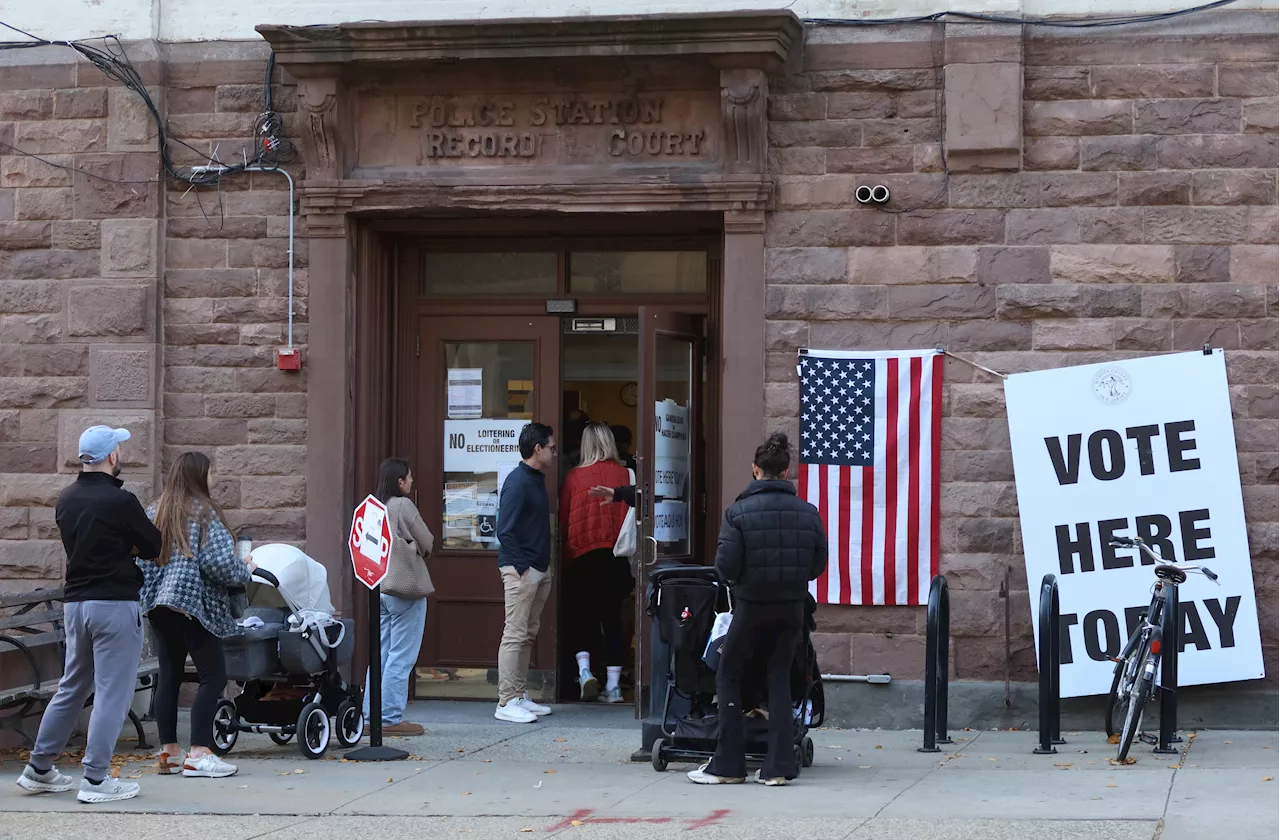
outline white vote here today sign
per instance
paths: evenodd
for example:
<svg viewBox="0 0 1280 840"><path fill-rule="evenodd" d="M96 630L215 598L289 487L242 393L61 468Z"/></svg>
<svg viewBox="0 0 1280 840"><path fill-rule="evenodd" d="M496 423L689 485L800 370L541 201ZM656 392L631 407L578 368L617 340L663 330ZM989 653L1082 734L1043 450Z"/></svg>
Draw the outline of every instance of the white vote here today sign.
<svg viewBox="0 0 1280 840"><path fill-rule="evenodd" d="M1116 656L1149 603L1154 579L1151 563L1136 550L1109 547L1112 536L1141 537L1168 562L1205 564L1219 576L1220 586L1194 573L1179 589L1183 615L1183 643L1178 665L1180 686L1262 678L1264 670L1223 351L1184 353L1012 375L1004 382L1033 625L1038 621L1038 592L1045 573L1058 576L1063 644L1061 695L1067 697L1105 694L1109 689Z"/></svg>

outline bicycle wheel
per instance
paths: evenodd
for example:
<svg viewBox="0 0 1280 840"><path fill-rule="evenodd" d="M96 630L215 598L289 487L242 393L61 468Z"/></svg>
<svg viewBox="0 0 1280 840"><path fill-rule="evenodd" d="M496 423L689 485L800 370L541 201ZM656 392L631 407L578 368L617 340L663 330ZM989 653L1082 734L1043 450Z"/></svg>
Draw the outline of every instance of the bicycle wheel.
<svg viewBox="0 0 1280 840"><path fill-rule="evenodd" d="M1117 709L1125 708L1118 703L1118 692L1124 672L1123 664L1117 664L1109 692L1105 715L1105 730L1108 738L1115 737L1121 728L1116 724L1124 722L1122 715L1117 715Z"/></svg>
<svg viewBox="0 0 1280 840"><path fill-rule="evenodd" d="M1125 717L1117 752L1117 760L1122 763L1126 760L1131 745L1138 732L1141 722L1143 709L1151 688L1151 681L1144 673L1146 660L1149 655L1149 650L1144 650L1138 662L1137 675L1132 688L1125 699Z"/></svg>

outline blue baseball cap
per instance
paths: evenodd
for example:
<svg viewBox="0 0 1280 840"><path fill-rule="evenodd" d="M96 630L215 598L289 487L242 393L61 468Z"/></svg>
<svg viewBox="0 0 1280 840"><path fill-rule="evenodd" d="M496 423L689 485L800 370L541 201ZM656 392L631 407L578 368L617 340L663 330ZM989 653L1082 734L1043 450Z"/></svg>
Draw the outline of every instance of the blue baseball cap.
<svg viewBox="0 0 1280 840"><path fill-rule="evenodd" d="M107 459L112 452L122 443L131 438L131 433L125 429L116 429L103 425L97 425L84 430L79 439L79 458L82 463L89 464L99 463Z"/></svg>

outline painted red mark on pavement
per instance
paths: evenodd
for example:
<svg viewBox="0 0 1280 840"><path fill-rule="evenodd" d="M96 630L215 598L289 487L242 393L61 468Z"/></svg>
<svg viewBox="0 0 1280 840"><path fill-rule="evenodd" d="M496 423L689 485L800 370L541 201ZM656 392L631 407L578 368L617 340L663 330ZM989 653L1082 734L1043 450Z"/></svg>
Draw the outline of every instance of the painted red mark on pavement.
<svg viewBox="0 0 1280 840"><path fill-rule="evenodd" d="M686 830L693 830L715 825L731 813L728 809L719 809L712 811L710 815L698 819L680 820L670 817L593 817L594 809L579 809L559 822L548 827L546 831L550 833L576 826L592 824L596 825L613 824L669 824L677 822L687 822Z"/></svg>

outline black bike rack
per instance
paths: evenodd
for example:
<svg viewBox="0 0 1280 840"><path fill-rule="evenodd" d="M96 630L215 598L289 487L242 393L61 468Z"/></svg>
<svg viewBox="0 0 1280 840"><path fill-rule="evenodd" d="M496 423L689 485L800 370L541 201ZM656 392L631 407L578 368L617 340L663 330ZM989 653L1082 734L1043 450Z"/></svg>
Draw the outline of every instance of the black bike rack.
<svg viewBox="0 0 1280 840"><path fill-rule="evenodd" d="M925 713L923 746L917 751L931 753L941 751L938 744L953 744L947 733L950 620L949 593L946 577L940 574L931 581L927 611L927 622L925 692Z"/></svg>
<svg viewBox="0 0 1280 840"><path fill-rule="evenodd" d="M1058 753L1055 746L1067 743L1061 738L1060 689L1061 642L1060 606L1057 580L1053 574L1046 574L1041 582L1039 605L1039 639L1038 649L1040 678L1039 683L1039 715L1040 741L1033 753L1039 755Z"/></svg>
<svg viewBox="0 0 1280 840"><path fill-rule="evenodd" d="M1176 734L1177 724L1177 696L1178 682L1177 663L1181 640L1182 623L1177 585L1168 581L1164 586L1165 605L1163 610L1160 682L1160 725L1157 748L1153 751L1158 754L1176 754L1180 751L1172 745L1184 741Z"/></svg>

